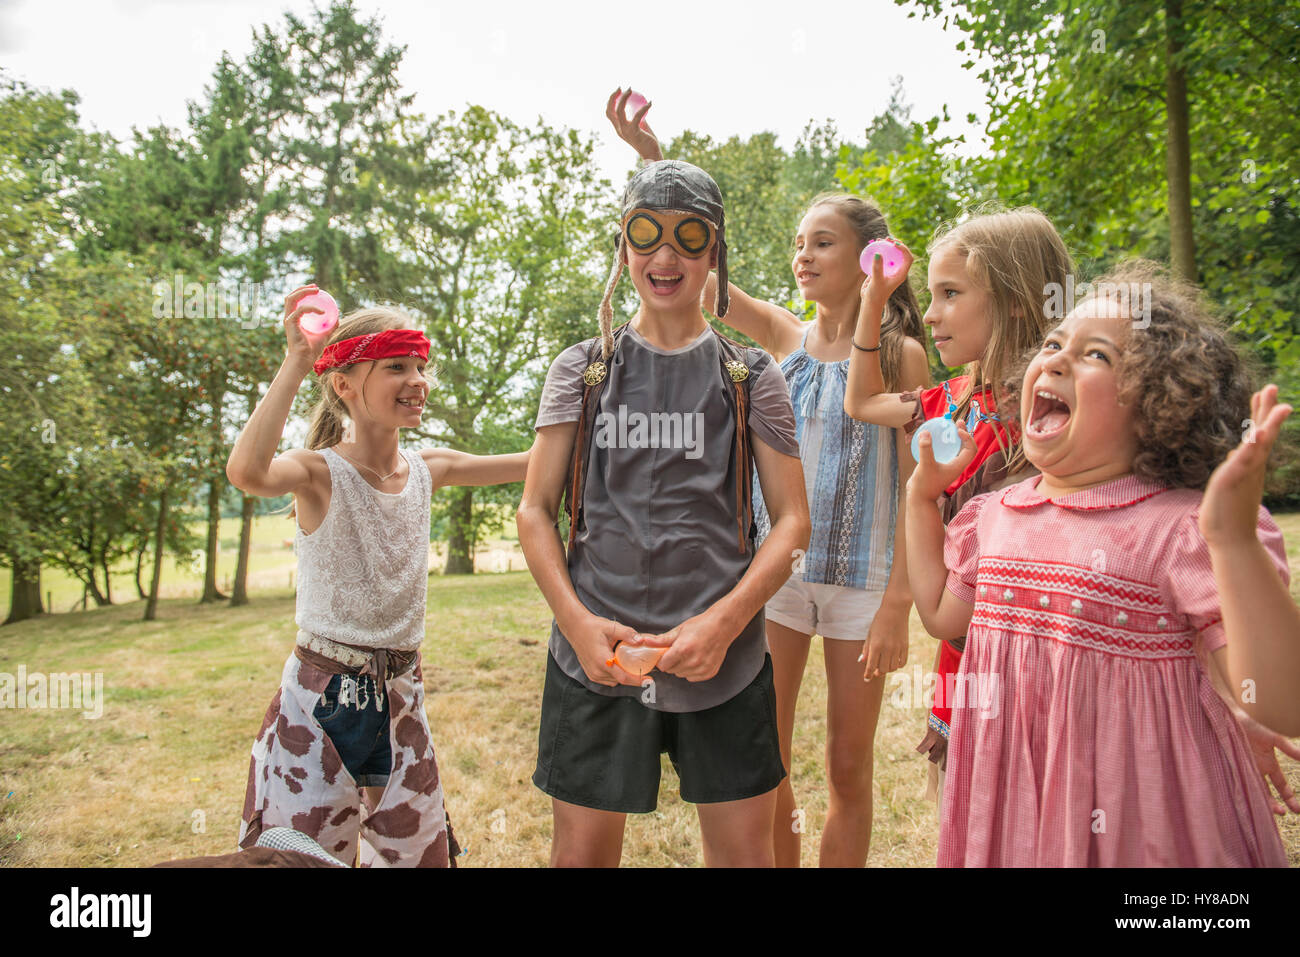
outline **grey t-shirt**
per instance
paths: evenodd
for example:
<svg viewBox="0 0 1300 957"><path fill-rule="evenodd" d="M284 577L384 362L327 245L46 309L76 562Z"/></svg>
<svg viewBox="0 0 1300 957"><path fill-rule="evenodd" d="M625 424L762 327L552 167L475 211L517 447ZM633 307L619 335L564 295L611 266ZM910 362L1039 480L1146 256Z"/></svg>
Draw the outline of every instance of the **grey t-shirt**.
<svg viewBox="0 0 1300 957"><path fill-rule="evenodd" d="M680 350L660 350L629 327L610 366L609 379L602 391L583 496L584 518L567 564L578 599L592 612L652 634L664 632L715 603L741 580L755 550L752 539L737 549L737 475L734 463L735 416L725 398L730 388L719 365L719 345L711 329ZM747 686L761 669L766 649L762 610L737 633L716 676L697 683L657 671L652 673L654 688L597 685L586 676L570 644L554 623L548 648L563 672L592 691L605 696L638 696L648 708L671 712L699 711L725 702ZM754 370L749 421L753 437L792 457L798 457L793 411L783 376L772 359L751 348L747 360ZM537 427L578 420L581 412L581 373L586 366L589 341L567 351L552 365L545 390Z"/></svg>
<svg viewBox="0 0 1300 957"><path fill-rule="evenodd" d="M751 387L748 423L755 437L780 452L795 457L799 455L794 414L786 382L778 363L772 361L767 364ZM583 342L563 350L550 366L541 397L535 428L578 421L581 415L583 385L582 374L588 364L586 347ZM699 347L713 333L707 329L694 342L675 350L663 350L649 343L630 324L626 333L651 352L667 356L679 355Z"/></svg>

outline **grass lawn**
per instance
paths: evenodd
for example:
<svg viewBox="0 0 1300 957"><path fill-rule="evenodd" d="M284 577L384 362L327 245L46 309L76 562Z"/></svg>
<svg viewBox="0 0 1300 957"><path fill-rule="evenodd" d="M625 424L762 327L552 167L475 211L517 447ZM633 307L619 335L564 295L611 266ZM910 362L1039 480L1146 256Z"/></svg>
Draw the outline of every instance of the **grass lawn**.
<svg viewBox="0 0 1300 957"><path fill-rule="evenodd" d="M12 710L0 718L0 866L139 866L179 857L234 850L252 741L296 635L292 592L272 576L246 607L200 606L188 597L163 600L158 621L142 623L143 602L49 616L0 629L0 672L103 672L104 716L91 720L72 710ZM452 822L466 851L463 866L544 866L549 855L550 801L531 784L550 614L527 572L430 579L424 671L430 719ZM926 763L911 750L922 735L925 710L892 703L889 683L876 743L875 814L870 863L883 866L929 866L934 860L937 832L936 807L923 799ZM820 641L814 641L798 709L793 776L796 797L806 814L802 863L814 866L826 802L824 775L825 687ZM659 811L630 818L623 860L629 866L692 866L701 864L696 814L675 796L677 781L665 755ZM935 645L913 616L907 676L930 669ZM1294 570L1300 569L1300 514L1280 516ZM1300 816L1290 815L1280 824L1292 865L1300 864ZM272 528L263 573L280 560ZM1300 791L1300 764L1284 759L1289 779ZM505 553L511 544L503 539L492 546ZM221 556L233 562L233 547Z"/></svg>

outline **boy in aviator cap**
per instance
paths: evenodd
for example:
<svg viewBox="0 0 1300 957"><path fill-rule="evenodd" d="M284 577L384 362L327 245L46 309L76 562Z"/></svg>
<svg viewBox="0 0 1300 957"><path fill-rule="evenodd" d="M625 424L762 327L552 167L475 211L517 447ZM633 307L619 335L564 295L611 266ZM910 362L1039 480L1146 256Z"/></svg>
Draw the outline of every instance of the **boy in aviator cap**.
<svg viewBox="0 0 1300 957"><path fill-rule="evenodd" d="M790 575L798 550L808 547L809 517L790 401L780 368L761 350L741 347L713 331L700 309L700 297L711 267L719 271L717 315L726 314L725 223L721 193L709 174L687 163L661 160L638 171L626 185L615 262L600 310L601 335L563 351L549 369L536 422L537 434L517 522L528 563L553 612L535 783L553 798L552 865L615 866L620 860L626 815L655 809L662 752L667 751L680 777L682 799L698 805L705 865L771 866L775 789L784 776L778 742L771 666L766 650L763 605ZM613 330L610 301L624 265L642 300L632 321ZM623 669L616 656L622 643L664 647L657 666L644 676ZM772 520L772 533L756 551L750 492L755 467ZM570 521L566 548L556 524L562 500Z"/></svg>

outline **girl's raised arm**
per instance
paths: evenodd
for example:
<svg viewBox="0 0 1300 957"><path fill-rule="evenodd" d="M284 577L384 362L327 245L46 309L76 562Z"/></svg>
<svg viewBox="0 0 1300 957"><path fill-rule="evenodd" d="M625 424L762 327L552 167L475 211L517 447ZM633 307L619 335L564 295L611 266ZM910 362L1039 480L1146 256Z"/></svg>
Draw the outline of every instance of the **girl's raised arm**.
<svg viewBox="0 0 1300 957"><path fill-rule="evenodd" d="M310 484L311 476L300 451L294 449L278 458L275 453L283 436L285 425L299 387L323 351L328 335L310 337L300 329L299 320L304 314L322 311L313 307L297 307L301 299L318 291L314 284L296 289L286 297L284 325L288 344L285 358L274 379L233 446L226 468L227 477L233 485L248 494L263 497L274 497L296 491Z"/></svg>
<svg viewBox="0 0 1300 957"><path fill-rule="evenodd" d="M880 256L874 257L871 275L863 284L859 314L854 336L844 402L844 413L858 420L893 428L902 428L911 420L915 405L900 401L900 394L886 392L879 356L881 317L892 292L906 281L913 257L904 245L894 241L903 254L904 266L887 278L884 273Z"/></svg>
<svg viewBox="0 0 1300 957"><path fill-rule="evenodd" d="M1277 404L1277 386L1269 385L1252 397L1252 433L1217 467L1206 488L1198 518L1200 530L1206 541L1221 604L1226 645L1215 652L1232 689L1239 689L1250 680L1255 693L1240 705L1258 722L1287 736L1300 736L1300 612L1256 533L1268 456L1291 407Z"/></svg>
<svg viewBox="0 0 1300 957"><path fill-rule="evenodd" d="M807 324L782 307L750 296L733 283L728 283L729 301L726 315L721 321L750 338L779 362L801 345ZM713 309L718 280L715 273L710 273L701 296L701 304L706 309Z"/></svg>

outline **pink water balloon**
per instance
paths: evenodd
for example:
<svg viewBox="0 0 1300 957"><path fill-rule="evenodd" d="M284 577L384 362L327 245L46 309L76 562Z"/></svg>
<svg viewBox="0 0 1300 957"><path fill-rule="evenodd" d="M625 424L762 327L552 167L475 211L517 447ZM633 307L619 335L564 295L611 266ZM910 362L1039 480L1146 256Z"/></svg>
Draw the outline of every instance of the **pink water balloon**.
<svg viewBox="0 0 1300 957"><path fill-rule="evenodd" d="M616 648L613 656L605 662L608 668L616 663L627 673L637 675L645 675L654 669L668 648L664 646L632 645L622 641Z"/></svg>
<svg viewBox="0 0 1300 957"><path fill-rule="evenodd" d="M339 322L340 312L337 303L329 293L322 290L298 300L297 307L313 307L321 310L321 312L311 312L303 314L299 320L300 327L304 332L314 335L322 335L330 332Z"/></svg>
<svg viewBox="0 0 1300 957"><path fill-rule="evenodd" d="M634 91L629 91L628 97L625 107L625 118L632 119L641 108L645 106L648 102L647 98L640 94ZM648 129L644 117L639 124L642 129Z"/></svg>
<svg viewBox="0 0 1300 957"><path fill-rule="evenodd" d="M872 260L875 255L880 255L885 277L891 277L897 274L904 266L905 261L902 251L893 243L884 239L880 239L871 242L863 250L860 257L860 265L864 273L870 276L872 271Z"/></svg>

